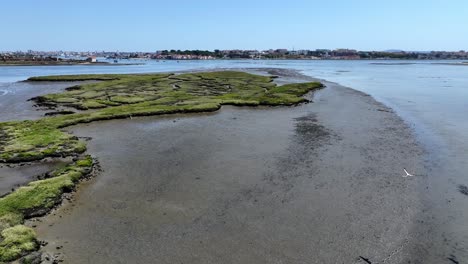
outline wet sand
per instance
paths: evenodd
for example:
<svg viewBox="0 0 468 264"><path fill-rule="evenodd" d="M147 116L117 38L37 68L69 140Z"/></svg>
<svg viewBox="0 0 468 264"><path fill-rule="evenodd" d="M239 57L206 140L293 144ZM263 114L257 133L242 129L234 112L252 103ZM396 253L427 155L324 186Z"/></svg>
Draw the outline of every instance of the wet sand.
<svg viewBox="0 0 468 264"><path fill-rule="evenodd" d="M421 200L421 186L426 186L423 149L416 143L409 127L389 109L365 94L327 82L327 88L316 93L312 103L295 107L255 108L225 107L216 113L136 118L129 120L114 120L77 126L72 129L77 136L93 137L88 143L89 152L100 160L103 172L92 180L81 185L72 202L67 202L36 225L40 240L48 241L45 251L62 254L66 263L363 263L361 256L375 263L431 263L415 253L415 235L423 208ZM418 176L403 178L403 167Z"/></svg>

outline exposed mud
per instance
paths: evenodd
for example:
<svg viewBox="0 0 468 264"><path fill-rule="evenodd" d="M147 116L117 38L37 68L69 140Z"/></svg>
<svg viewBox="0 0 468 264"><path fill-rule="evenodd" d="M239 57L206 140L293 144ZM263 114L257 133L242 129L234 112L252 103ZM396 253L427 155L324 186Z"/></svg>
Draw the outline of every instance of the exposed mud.
<svg viewBox="0 0 468 264"><path fill-rule="evenodd" d="M135 118L127 120L114 120L78 126L72 129L77 136L93 137L88 143L89 151L100 160L103 170L102 175L81 186L73 202L64 205L37 225L38 238L48 241L45 251L63 254L66 263L340 263L361 263L365 259L372 263L418 263L419 256L414 256L412 231L421 210L419 187L425 183L425 176L406 178L401 177L404 167L421 175L426 175L423 163L423 152L414 139L409 128L394 113L365 94L327 82L327 88L314 94L314 103L282 108L261 107L257 108L225 107L214 113ZM274 81L296 81L298 76L287 76Z"/></svg>

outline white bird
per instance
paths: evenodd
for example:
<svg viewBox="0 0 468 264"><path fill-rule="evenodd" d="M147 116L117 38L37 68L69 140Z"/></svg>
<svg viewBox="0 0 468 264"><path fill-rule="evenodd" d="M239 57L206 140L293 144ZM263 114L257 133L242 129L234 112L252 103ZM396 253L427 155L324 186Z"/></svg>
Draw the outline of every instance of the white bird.
<svg viewBox="0 0 468 264"><path fill-rule="evenodd" d="M410 177L415 176L409 173L408 172L404 167L404 173L405 171L406 175L402 175L402 177Z"/></svg>

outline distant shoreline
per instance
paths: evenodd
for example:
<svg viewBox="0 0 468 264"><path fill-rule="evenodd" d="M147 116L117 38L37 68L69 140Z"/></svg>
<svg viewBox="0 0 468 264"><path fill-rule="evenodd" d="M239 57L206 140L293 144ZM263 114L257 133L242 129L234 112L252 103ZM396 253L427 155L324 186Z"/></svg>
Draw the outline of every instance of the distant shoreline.
<svg viewBox="0 0 468 264"><path fill-rule="evenodd" d="M288 60L301 61L394 61L396 62L391 64L415 64L415 62L407 62L410 61L422 61L429 62L432 64L436 64L459 65L468 66L468 61L461 59L416 59L394 58L362 59L343 59L321 58L317 59L309 58L264 58L260 59L242 58L216 58L212 59L207 59L206 61L228 61L234 60L251 61L261 61L265 60L270 61L284 61ZM45 62L40 60L36 62L32 61L22 62L18 61L18 63L12 62L4 62L0 61L0 67L3 66L78 66L82 65L91 66L118 66L141 65L146 64L142 62L116 63L104 62L91 62L75 61L71 62L59 61L58 62L52 61ZM175 61L181 62L182 61L205 61L202 59L153 59L135 58L127 59L127 60L142 61L154 61L158 62ZM372 64L390 64L390 63L373 62ZM445 61L443 62L434 62L436 61Z"/></svg>
<svg viewBox="0 0 468 264"><path fill-rule="evenodd" d="M82 65L91 66L120 66L137 65L141 65L144 63L117 63L99 62L93 63L87 62L83 62L77 63L79 62L67 63L39 63L41 62L35 63L31 62L23 63L4 63L0 62L0 67L3 66L78 66Z"/></svg>

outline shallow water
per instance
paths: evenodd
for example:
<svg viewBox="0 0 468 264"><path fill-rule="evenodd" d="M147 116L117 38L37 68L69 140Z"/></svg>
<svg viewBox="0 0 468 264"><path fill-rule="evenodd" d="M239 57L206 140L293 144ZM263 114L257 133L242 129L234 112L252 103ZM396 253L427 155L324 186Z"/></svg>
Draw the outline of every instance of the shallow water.
<svg viewBox="0 0 468 264"><path fill-rule="evenodd" d="M0 83L0 122L7 121L35 119L43 117L45 113L53 111L45 108L38 108L34 106L34 102L28 100L37 96L50 93L55 93L63 91L66 88L78 84L77 82L41 82L37 83L27 82L14 82L12 83Z"/></svg>

